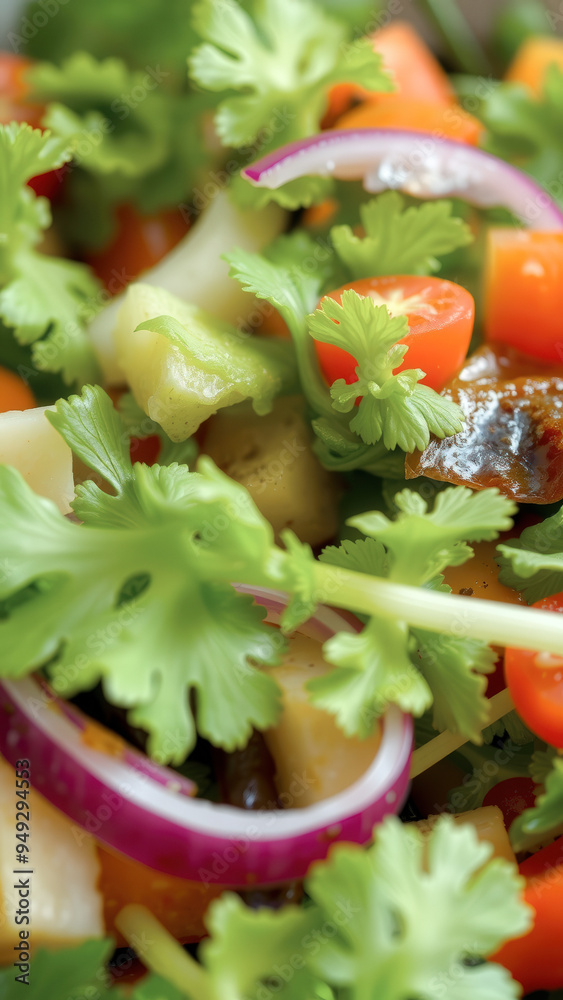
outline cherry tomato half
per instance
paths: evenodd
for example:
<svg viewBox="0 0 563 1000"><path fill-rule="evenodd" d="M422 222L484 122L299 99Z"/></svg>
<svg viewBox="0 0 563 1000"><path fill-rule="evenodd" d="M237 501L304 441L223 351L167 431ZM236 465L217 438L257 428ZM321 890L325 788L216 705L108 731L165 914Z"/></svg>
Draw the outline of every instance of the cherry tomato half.
<svg viewBox="0 0 563 1000"><path fill-rule="evenodd" d="M363 297L370 296L378 304L386 305L394 315L407 315L410 331L400 342L408 345L409 349L402 364L398 370L420 368L427 374L422 382L439 391L461 368L470 342L474 319L474 300L468 291L452 282L433 277L413 276L384 276L354 281L328 293L329 297L340 303L343 291L351 288ZM356 369L357 361L351 354L336 346L315 341L316 352L323 375L330 384L343 377L349 385L357 380Z"/></svg>
<svg viewBox="0 0 563 1000"><path fill-rule="evenodd" d="M516 709L528 727L543 740L558 748L563 748L563 657L554 654L507 647L505 654L505 677ZM563 592L537 602L533 607L556 612L563 612Z"/></svg>

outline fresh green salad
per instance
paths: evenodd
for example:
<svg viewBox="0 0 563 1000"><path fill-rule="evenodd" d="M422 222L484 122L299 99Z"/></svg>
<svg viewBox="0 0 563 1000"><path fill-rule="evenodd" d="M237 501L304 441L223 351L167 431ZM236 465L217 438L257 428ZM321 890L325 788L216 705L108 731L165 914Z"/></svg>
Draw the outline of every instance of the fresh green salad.
<svg viewBox="0 0 563 1000"><path fill-rule="evenodd" d="M168 0L34 0L14 15L0 54L0 998L176 1000L500 1000L563 997L563 577L563 8L533 0L496 3L481 34L450 0Z"/></svg>

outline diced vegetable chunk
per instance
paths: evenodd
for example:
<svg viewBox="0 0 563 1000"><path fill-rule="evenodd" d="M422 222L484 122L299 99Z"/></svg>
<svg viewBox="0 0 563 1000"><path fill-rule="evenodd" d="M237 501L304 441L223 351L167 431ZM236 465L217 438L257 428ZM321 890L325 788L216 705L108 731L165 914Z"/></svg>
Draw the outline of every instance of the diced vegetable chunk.
<svg viewBox="0 0 563 1000"><path fill-rule="evenodd" d="M323 658L321 643L302 634L291 637L289 650L281 664L267 670L282 689L283 713L278 725L264 732L264 738L276 764L276 779L282 803L291 808L302 808L341 792L360 778L373 762L379 747L381 736L380 726L373 735L362 741L356 737L346 737L332 716L312 704L306 686L309 681L324 675L332 669Z"/></svg>
<svg viewBox="0 0 563 1000"><path fill-rule="evenodd" d="M74 494L74 487L71 449L45 417L46 407L38 407L21 411L15 410L0 414L0 464L12 465L20 472L30 487L37 493L53 501L63 513L68 513Z"/></svg>
<svg viewBox="0 0 563 1000"><path fill-rule="evenodd" d="M488 805L454 815L452 818L457 825L471 825L474 829L479 840L491 843L494 849L493 856L503 858L513 863L517 862L511 845L501 809L496 805ZM429 833L440 816L431 816L416 824L425 833Z"/></svg>
<svg viewBox="0 0 563 1000"><path fill-rule="evenodd" d="M259 418L246 406L223 412L210 421L203 443L203 449L223 471L246 487L260 510L271 523L278 535L285 528L291 528L301 540L315 546L332 538L337 530L338 480L321 466L311 449L311 432L304 415L304 403L301 397L280 397L275 403L272 413Z"/></svg>
<svg viewBox="0 0 563 1000"><path fill-rule="evenodd" d="M116 342L119 363L138 403L153 420L160 424L173 441L183 441L192 435L202 422L222 408L251 397L256 412L267 413L275 396L293 382L293 352L290 344L248 336L196 306L185 302L163 289L136 282L128 288L116 330Z"/></svg>
<svg viewBox="0 0 563 1000"><path fill-rule="evenodd" d="M477 145L484 129L480 121L457 105L446 106L417 98L405 97L400 94L385 94L377 101L367 101L357 107L352 109L336 122L335 127L341 129L379 128L409 130L426 133L472 145Z"/></svg>
<svg viewBox="0 0 563 1000"><path fill-rule="evenodd" d="M561 38L552 37L547 36L532 36L525 40L518 50L505 75L506 81L523 84L531 89L537 97L541 96L547 70L549 66L554 64L563 70L563 42Z"/></svg>
<svg viewBox="0 0 563 1000"><path fill-rule="evenodd" d="M16 798L16 771L0 757L0 882L1 910L5 917L0 923L0 962L13 962L20 929L29 929L32 951L40 946L53 947L75 944L87 939L103 936L102 898L97 886L99 867L93 838L75 826L44 799L33 787L33 773L27 799ZM16 804L19 800L29 806L29 840L16 840ZM17 843L28 843L30 864L17 864L16 847ZM28 911L25 901L29 898L31 902L29 927L17 913L18 909ZM26 809L17 813L18 820L25 821ZM29 877L30 895L25 897L25 882ZM14 874L14 869L23 871L22 875ZM29 869L34 871L28 876L24 873Z"/></svg>
<svg viewBox="0 0 563 1000"><path fill-rule="evenodd" d="M489 341L500 341L536 358L559 364L563 363L563 232L547 232L494 227L488 234L485 268L485 331Z"/></svg>

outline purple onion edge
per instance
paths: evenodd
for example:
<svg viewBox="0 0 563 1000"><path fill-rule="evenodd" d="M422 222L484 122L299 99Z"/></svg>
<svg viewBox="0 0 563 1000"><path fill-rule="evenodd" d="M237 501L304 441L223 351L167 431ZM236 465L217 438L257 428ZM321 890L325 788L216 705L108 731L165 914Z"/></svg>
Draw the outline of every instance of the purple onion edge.
<svg viewBox="0 0 563 1000"><path fill-rule="evenodd" d="M242 175L252 183L260 183L264 174L306 149L345 142L352 139L374 137L410 140L418 145L425 136L424 132L399 129L367 128L366 129L330 130L290 143L270 153L241 170ZM500 167L506 175L525 183L531 193L544 197L547 201L545 208L558 218L563 228L563 211L544 188L530 176L511 164L482 149L449 139L431 136L433 142L449 151L466 149L471 158L479 157L482 161ZM264 186L272 188L275 186L265 183Z"/></svg>
<svg viewBox="0 0 563 1000"><path fill-rule="evenodd" d="M275 884L303 877L312 862L324 858L335 839L365 844L371 837L373 827L389 813L399 811L407 795L412 741L412 718L402 714L400 766L395 767L392 782L379 797L360 810L301 833L265 839L253 839L253 813L248 811L247 841L226 836L212 836L197 829L190 830L169 818L147 812L145 808L108 787L98 776L86 770L49 732L34 724L21 708L13 702L7 689L0 683L0 704L9 716L9 724L0 726L0 752L13 765L18 757L41 762L41 769L33 764L32 785L74 823L74 833L78 842L94 837L107 847L160 872L191 880L232 887ZM280 603L267 598L270 606ZM268 877L261 874L267 867Z"/></svg>

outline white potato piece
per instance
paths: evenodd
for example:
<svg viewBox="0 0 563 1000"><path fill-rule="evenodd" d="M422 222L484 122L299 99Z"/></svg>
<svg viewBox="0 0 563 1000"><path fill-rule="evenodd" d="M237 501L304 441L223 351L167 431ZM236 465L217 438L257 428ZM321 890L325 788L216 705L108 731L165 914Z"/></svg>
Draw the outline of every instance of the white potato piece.
<svg viewBox="0 0 563 1000"><path fill-rule="evenodd" d="M71 822L42 797L32 786L28 798L23 801L16 796L16 772L4 759L0 758L0 964L11 963L18 960L14 945L20 942L20 931L29 930L29 943L32 952L40 946L51 947L71 946L87 939L104 936L103 899L97 887L100 867L94 840L90 837L76 836ZM16 804L19 800L29 805L29 864L17 864L16 843ZM31 901L31 919L28 925L23 919L28 909L25 900ZM25 895L27 878L29 878L29 896ZM14 875L14 869L24 873ZM26 869L32 869L32 874L26 874ZM18 814L23 819L25 810Z"/></svg>
<svg viewBox="0 0 563 1000"><path fill-rule="evenodd" d="M28 484L36 493L53 501L64 515L70 511L70 502L74 496L72 452L59 433L54 429L45 416L46 411L54 407L36 407L21 411L10 411L0 414L0 464L11 465L19 471Z"/></svg>
<svg viewBox="0 0 563 1000"><path fill-rule="evenodd" d="M304 414L304 399L300 396L286 396L275 400L272 412L259 417L247 406L224 410L208 421L202 449L224 472L247 488L257 506L272 525L277 535L285 528L290 528L302 541L317 546L332 539L338 527L337 511L340 487L338 477L323 468L311 448L313 434Z"/></svg>
<svg viewBox="0 0 563 1000"><path fill-rule="evenodd" d="M266 670L279 684L282 691L283 713L277 725L265 731L263 735L276 767L276 783L284 807L301 808L327 798L347 788L360 778L372 763L378 751L381 738L381 730L378 725L374 734L364 740L346 736L330 714L312 704L305 686L309 681L334 669L323 659L321 642L296 633L290 640L289 650L282 663Z"/></svg>
<svg viewBox="0 0 563 1000"><path fill-rule="evenodd" d="M453 819L458 826L472 825L479 841L490 842L493 846L493 857L503 858L516 865L517 862L504 821L503 813L497 805L490 805L459 813L453 815ZM427 837L430 833L440 816L436 815L430 815L427 819L419 821L413 824Z"/></svg>
<svg viewBox="0 0 563 1000"><path fill-rule="evenodd" d="M140 278L143 283L158 286L192 304L208 310L218 318L241 326L255 307L255 297L243 291L239 283L228 276L229 265L220 257L237 246L249 251L259 251L270 243L283 229L287 214L274 203L259 211L241 210L233 204L227 191L221 191L214 198L193 227L175 248L153 268L145 272ZM107 385L121 385L125 380L117 355L114 335L118 316L124 297L123 292L105 306L90 324L89 333Z"/></svg>

